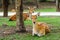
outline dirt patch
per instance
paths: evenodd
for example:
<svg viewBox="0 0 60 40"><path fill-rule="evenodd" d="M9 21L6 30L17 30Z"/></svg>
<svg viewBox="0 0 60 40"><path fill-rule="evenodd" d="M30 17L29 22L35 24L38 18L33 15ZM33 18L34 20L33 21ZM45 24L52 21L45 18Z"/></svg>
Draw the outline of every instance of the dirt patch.
<svg viewBox="0 0 60 40"><path fill-rule="evenodd" d="M24 35L22 34L28 34L26 33L32 34L32 26L28 25L26 27L26 31L28 31L24 33L18 32L20 33L16 32L16 28L12 26L13 27L9 27L6 25L1 26L3 27L0 27L0 37L4 37L5 36L16 34L16 33L20 34ZM60 29L58 29L52 28L51 31L51 33L56 33L60 32ZM2 26L6 26L4 27Z"/></svg>
<svg viewBox="0 0 60 40"><path fill-rule="evenodd" d="M9 35L16 33L15 30L16 29L12 27L10 28L6 28L8 27L4 28L0 28L0 36L4 36Z"/></svg>
<svg viewBox="0 0 60 40"><path fill-rule="evenodd" d="M0 27L0 38L2 36L3 37L4 36L16 34L17 32L16 33L16 28L12 26L13 27L7 27L9 26L5 27ZM26 26L26 31L28 31L24 33L30 33L31 35L32 31L32 27L30 26ZM19 32L19 34L23 34L21 33ZM5 26L6 26L6 25L5 24Z"/></svg>

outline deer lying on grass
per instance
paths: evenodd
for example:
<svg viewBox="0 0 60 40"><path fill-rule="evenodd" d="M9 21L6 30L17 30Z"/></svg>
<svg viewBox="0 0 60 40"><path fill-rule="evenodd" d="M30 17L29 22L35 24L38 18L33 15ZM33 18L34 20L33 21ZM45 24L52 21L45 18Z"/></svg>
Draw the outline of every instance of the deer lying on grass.
<svg viewBox="0 0 60 40"><path fill-rule="evenodd" d="M32 14L31 20L32 18L33 28L32 34L34 37L35 34L40 37L41 36L45 35L50 32L50 28L49 27L46 23L40 22L38 22L36 21L37 17L35 14Z"/></svg>
<svg viewBox="0 0 60 40"><path fill-rule="evenodd" d="M9 20L10 21L15 21L16 19L16 14L12 16L11 16ZM26 13L23 14L23 18L24 20L28 19L29 15Z"/></svg>
<svg viewBox="0 0 60 40"><path fill-rule="evenodd" d="M23 18L24 20L32 18L31 17L31 15L34 11L35 7L27 7L29 8L29 12L27 13L23 13ZM10 17L9 21L15 21L16 19L16 14L14 14L14 15Z"/></svg>

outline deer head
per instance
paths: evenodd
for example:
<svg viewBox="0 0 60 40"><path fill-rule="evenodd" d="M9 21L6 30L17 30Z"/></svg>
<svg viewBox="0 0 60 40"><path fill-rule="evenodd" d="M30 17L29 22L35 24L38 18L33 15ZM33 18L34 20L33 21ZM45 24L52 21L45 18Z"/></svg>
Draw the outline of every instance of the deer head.
<svg viewBox="0 0 60 40"><path fill-rule="evenodd" d="M32 6L28 7L29 9L29 13L31 13L31 15L34 11L36 7L33 7Z"/></svg>
<svg viewBox="0 0 60 40"><path fill-rule="evenodd" d="M31 19L33 23L34 24L35 24L37 17L37 15L33 15L32 14Z"/></svg>

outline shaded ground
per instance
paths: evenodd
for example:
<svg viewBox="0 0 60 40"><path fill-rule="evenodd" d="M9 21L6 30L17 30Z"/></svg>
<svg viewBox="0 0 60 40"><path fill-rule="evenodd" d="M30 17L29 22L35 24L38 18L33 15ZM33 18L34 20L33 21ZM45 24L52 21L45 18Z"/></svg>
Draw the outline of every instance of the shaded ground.
<svg viewBox="0 0 60 40"><path fill-rule="evenodd" d="M6 25L2 25L4 26L0 27L0 38L1 36L4 37L2 36L12 35L18 33L20 34L22 32L15 32L18 30L16 28L12 26L13 27L9 27ZM26 32L27 31L26 33L31 33L30 34L32 33L32 27L28 25L26 28Z"/></svg>

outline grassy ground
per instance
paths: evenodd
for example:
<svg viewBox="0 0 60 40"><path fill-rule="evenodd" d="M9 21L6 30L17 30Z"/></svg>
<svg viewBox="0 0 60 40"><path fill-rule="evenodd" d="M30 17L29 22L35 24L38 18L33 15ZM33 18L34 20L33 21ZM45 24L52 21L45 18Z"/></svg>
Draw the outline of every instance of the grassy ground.
<svg viewBox="0 0 60 40"><path fill-rule="evenodd" d="M1 37L0 35L0 40L60 40L60 17L38 17L37 21L49 23L47 24L52 25L53 28L58 28L56 29L52 29L51 33L50 33L46 35L41 37L35 36L33 36L29 33L19 33L21 34L16 33L11 35ZM4 18L0 17L0 26L5 23L9 25L10 27L15 26L16 26L16 22L14 21L10 22L12 21L7 21L10 19L8 18ZM31 20L28 20L24 21L25 25L32 25L32 21Z"/></svg>
<svg viewBox="0 0 60 40"><path fill-rule="evenodd" d="M56 12L56 9L54 8L46 8L44 9L38 9L35 11L40 12Z"/></svg>

